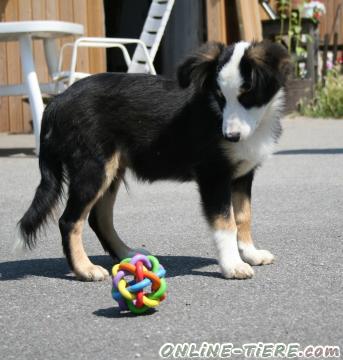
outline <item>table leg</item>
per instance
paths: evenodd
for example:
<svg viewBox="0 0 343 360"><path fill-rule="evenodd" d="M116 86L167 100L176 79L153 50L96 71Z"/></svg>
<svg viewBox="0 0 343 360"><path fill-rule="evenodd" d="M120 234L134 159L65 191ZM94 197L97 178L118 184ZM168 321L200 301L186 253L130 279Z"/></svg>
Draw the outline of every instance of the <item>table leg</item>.
<svg viewBox="0 0 343 360"><path fill-rule="evenodd" d="M27 89L33 121L33 126L35 137L37 154L39 151L39 144L41 124L42 116L44 109L41 93L37 76L35 69L33 58L32 49L32 40L31 36L27 35L20 36L21 59L24 78Z"/></svg>
<svg viewBox="0 0 343 360"><path fill-rule="evenodd" d="M52 77L52 75L58 71L58 67L59 55L57 46L56 41L54 38L48 38L44 39L44 48L45 56L48 67L50 77Z"/></svg>

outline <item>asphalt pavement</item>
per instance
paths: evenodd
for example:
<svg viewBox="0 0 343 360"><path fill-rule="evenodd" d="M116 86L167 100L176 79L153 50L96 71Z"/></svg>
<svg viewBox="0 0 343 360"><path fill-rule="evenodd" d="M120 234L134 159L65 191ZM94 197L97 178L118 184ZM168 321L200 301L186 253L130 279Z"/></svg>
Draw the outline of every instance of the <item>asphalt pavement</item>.
<svg viewBox="0 0 343 360"><path fill-rule="evenodd" d="M276 257L275 264L255 268L255 277L248 280L226 280L220 275L210 232L202 215L195 183L184 184L161 182L151 185L139 184L132 178L128 177L129 193L122 187L115 208L114 220L120 236L133 247L144 246L157 256L167 270L168 298L156 311L143 316L135 316L120 313L111 296L111 281L89 283L77 281L70 272L64 259L57 225L52 223L39 240L37 248L33 252L20 253L11 251L16 237L15 224L28 206L39 181L37 160L33 154L33 136L0 135L0 359L74 359L159 359L160 348L166 343L232 343L235 348L248 343L298 343L301 349L310 345L334 345L342 347L343 321L343 251L343 121L292 118L284 121L284 134L275 155L258 171L253 189L253 232L257 246L271 251ZM93 262L110 269L114 262L103 251L88 225L84 234L85 247ZM244 355L233 355L232 359L244 359Z"/></svg>

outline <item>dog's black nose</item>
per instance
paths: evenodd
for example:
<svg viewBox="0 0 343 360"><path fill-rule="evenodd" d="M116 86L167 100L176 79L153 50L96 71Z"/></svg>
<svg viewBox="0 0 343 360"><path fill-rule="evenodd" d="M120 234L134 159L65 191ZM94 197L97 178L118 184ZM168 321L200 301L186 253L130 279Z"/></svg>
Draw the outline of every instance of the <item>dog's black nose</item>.
<svg viewBox="0 0 343 360"><path fill-rule="evenodd" d="M226 139L230 141L231 142L238 142L240 139L240 133L238 132L229 132L231 133L226 134Z"/></svg>

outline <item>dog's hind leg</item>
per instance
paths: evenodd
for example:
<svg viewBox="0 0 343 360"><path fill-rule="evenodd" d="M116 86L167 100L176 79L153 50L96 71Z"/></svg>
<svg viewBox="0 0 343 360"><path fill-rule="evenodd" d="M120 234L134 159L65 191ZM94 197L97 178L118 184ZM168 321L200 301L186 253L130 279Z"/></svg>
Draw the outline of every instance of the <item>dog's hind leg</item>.
<svg viewBox="0 0 343 360"><path fill-rule="evenodd" d="M114 258L118 258L120 259L126 256L130 250L120 238L113 226L113 208L122 178L123 173L121 171L113 181L110 186L101 198L100 197L90 212L88 220L90 226L95 233L102 245L105 251L106 251Z"/></svg>
<svg viewBox="0 0 343 360"><path fill-rule="evenodd" d="M120 185L124 175L124 170L119 169L117 175L108 189L92 208L88 221L90 226L96 234L104 249L106 251L114 258L122 259L128 257L130 257L139 252L147 254L148 252L143 249L131 249L121 240L113 225L113 208Z"/></svg>
<svg viewBox="0 0 343 360"><path fill-rule="evenodd" d="M106 191L112 182L119 166L119 155L115 154L106 164L100 164L96 160L88 159L85 166L82 166L70 176L69 195L66 208L59 221L59 225L62 237L62 243L64 252L71 268L77 277L83 280L93 281L105 279L109 274L107 270L92 263L85 252L82 241L82 232L85 220L92 207L96 202Z"/></svg>

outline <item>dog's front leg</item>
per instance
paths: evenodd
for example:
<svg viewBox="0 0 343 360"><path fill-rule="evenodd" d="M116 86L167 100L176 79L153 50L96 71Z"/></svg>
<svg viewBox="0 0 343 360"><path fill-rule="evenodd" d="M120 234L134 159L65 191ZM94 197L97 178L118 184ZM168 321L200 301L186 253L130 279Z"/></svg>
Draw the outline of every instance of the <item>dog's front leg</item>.
<svg viewBox="0 0 343 360"><path fill-rule="evenodd" d="M251 234L251 191L254 173L252 172L234 181L232 185L232 197L233 209L238 232L238 245L242 259L251 265L260 265L271 264L275 257L267 250L260 250L255 248Z"/></svg>
<svg viewBox="0 0 343 360"><path fill-rule="evenodd" d="M254 272L250 265L244 262L240 256L237 243L237 228L233 211L233 207L231 201L231 193L230 186L231 180L228 172L223 169L213 172L207 168L205 171L199 171L197 175L197 180L202 201L204 212L212 229L215 243L218 254L218 260L223 276L227 278L245 279L253 276Z"/></svg>

